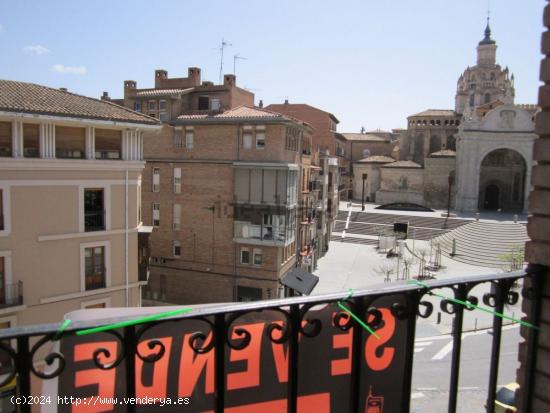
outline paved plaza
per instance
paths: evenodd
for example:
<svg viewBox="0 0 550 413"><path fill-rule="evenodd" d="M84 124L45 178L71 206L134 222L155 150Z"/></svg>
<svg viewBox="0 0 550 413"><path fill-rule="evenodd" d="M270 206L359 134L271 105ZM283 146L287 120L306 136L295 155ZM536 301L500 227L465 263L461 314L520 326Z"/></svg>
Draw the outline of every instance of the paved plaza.
<svg viewBox="0 0 550 413"><path fill-rule="evenodd" d="M318 263L318 269L313 273L319 277L319 282L312 294L321 294L340 291L371 289L388 286L385 273L390 272L389 283L406 283L402 279L403 259L387 258L385 254L377 251L378 236L348 232L341 224L333 234L328 253ZM393 219L400 215L414 222L413 216L424 220L419 222L429 222L425 218L432 218L429 227L420 227L424 232L417 231L424 240L410 238L405 241L409 250L417 252L425 250L428 262L431 250L432 260L435 256L435 248L431 247L428 234L434 237L447 230L442 228L441 219L442 211L431 212L389 211L376 210L372 204L367 204L365 213L388 214ZM440 279L499 273L503 271L504 261L499 269L472 265L454 260L442 254L441 259L441 268L433 274ZM452 317L442 312L441 323L435 323L439 307L439 299L427 298L434 301L434 314L428 319L419 324L419 334L426 335L448 334L452 327ZM492 315L476 311L465 314L464 327L466 331L491 327ZM361 220L361 205L341 203L338 221L342 221L354 213L357 220ZM479 221L509 223L515 222L512 214L485 213L480 215ZM479 298L491 288L488 283L475 288L472 293ZM419 262L417 260L410 265L410 277L419 273ZM515 315L520 313L519 305L506 307L506 314ZM475 222L475 215L460 215L456 221ZM453 295L449 288L440 290L440 294ZM398 280L396 274L399 265L400 280ZM412 256L405 250L405 257ZM519 222L526 217L519 216ZM409 237L413 234L409 229ZM447 226L452 229L452 224Z"/></svg>

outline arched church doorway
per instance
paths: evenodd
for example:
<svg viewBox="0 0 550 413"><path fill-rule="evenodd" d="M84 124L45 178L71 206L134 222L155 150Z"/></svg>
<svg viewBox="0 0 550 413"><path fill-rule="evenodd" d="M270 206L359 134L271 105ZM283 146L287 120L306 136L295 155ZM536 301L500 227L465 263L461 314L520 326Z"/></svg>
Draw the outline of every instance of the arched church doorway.
<svg viewBox="0 0 550 413"><path fill-rule="evenodd" d="M500 191L498 186L494 184L486 186L485 192L484 209L489 210L499 210L499 201Z"/></svg>
<svg viewBox="0 0 550 413"><path fill-rule="evenodd" d="M510 212L521 212L524 208L525 179L526 177L526 162L522 155L516 151L511 149L496 149L485 156L481 164L479 180L479 194L478 205L480 210L498 210Z"/></svg>

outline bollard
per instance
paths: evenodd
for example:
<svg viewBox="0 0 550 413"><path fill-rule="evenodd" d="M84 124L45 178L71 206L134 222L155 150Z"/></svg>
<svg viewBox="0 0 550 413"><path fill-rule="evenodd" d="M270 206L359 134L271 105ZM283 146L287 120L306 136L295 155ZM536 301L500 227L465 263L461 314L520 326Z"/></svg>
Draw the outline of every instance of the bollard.
<svg viewBox="0 0 550 413"><path fill-rule="evenodd" d="M441 324L441 312L438 312L437 315L437 324Z"/></svg>
<svg viewBox="0 0 550 413"><path fill-rule="evenodd" d="M477 324L478 320L476 317L475 320L474 331L477 331Z"/></svg>
<svg viewBox="0 0 550 413"><path fill-rule="evenodd" d="M513 219L514 219L514 223L517 223L518 219L518 215L516 214L514 214Z"/></svg>
<svg viewBox="0 0 550 413"><path fill-rule="evenodd" d="M450 255L453 256L457 255L456 254L456 240L457 239L453 238L452 243L452 250Z"/></svg>
<svg viewBox="0 0 550 413"><path fill-rule="evenodd" d="M476 220L477 221L479 221L480 214L478 213L475 214Z"/></svg>

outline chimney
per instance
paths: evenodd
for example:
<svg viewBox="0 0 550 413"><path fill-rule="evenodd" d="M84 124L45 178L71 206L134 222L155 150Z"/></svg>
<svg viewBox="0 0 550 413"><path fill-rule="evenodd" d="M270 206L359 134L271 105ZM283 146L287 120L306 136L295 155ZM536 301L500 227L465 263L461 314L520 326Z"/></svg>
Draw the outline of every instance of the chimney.
<svg viewBox="0 0 550 413"><path fill-rule="evenodd" d="M110 101L111 99L107 91L104 91L101 97L101 100L106 100Z"/></svg>
<svg viewBox="0 0 550 413"><path fill-rule="evenodd" d="M155 88L160 88L163 80L167 79L168 75L167 71L162 69L157 69L159 70L155 70Z"/></svg>
<svg viewBox="0 0 550 413"><path fill-rule="evenodd" d="M259 103L259 108L263 108L263 100L260 100Z"/></svg>
<svg viewBox="0 0 550 413"><path fill-rule="evenodd" d="M201 69L197 67L189 67L188 70L188 78L190 82L189 86L200 86L201 82Z"/></svg>
<svg viewBox="0 0 550 413"><path fill-rule="evenodd" d="M236 76L233 74L228 74L224 75L224 86L236 86Z"/></svg>
<svg viewBox="0 0 550 413"><path fill-rule="evenodd" d="M69 91L66 89L68 88L63 87L60 87L59 90L65 92Z"/></svg>
<svg viewBox="0 0 550 413"><path fill-rule="evenodd" d="M124 98L133 97L135 94L136 89L137 85L137 82L133 80L125 80L124 83Z"/></svg>
<svg viewBox="0 0 550 413"><path fill-rule="evenodd" d="M284 103L285 105L289 104L289 100L287 99L285 99Z"/></svg>

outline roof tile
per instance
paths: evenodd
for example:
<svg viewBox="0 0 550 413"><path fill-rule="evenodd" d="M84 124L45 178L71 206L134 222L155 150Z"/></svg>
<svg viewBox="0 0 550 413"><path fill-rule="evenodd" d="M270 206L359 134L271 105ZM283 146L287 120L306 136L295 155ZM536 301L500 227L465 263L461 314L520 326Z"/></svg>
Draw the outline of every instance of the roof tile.
<svg viewBox="0 0 550 413"><path fill-rule="evenodd" d="M69 117L126 122L157 125L159 121L153 118L118 105L104 100L100 100L36 84L30 83L6 80L0 80L0 110L12 112L20 112Z"/></svg>

